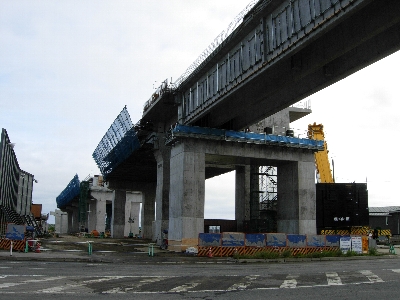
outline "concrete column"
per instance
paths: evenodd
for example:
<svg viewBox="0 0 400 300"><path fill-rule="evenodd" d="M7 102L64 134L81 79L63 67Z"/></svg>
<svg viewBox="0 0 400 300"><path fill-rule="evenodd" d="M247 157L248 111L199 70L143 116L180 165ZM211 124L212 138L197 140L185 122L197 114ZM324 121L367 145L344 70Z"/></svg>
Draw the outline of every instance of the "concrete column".
<svg viewBox="0 0 400 300"><path fill-rule="evenodd" d="M57 208L54 212L52 211L49 213L55 217L55 233L62 234L67 234L68 232L68 213L62 211L58 209Z"/></svg>
<svg viewBox="0 0 400 300"><path fill-rule="evenodd" d="M125 209L126 195L126 191L124 190L114 190L113 195L112 211L111 234L112 238L123 238L124 236L125 218Z"/></svg>
<svg viewBox="0 0 400 300"><path fill-rule="evenodd" d="M153 237L153 229L152 231L153 222L155 219L155 203L156 187L156 183L152 184L148 184L142 191L142 214L141 221L142 237L148 239L154 240Z"/></svg>
<svg viewBox="0 0 400 300"><path fill-rule="evenodd" d="M155 226L153 236L157 243L157 244L161 244L162 238L162 231L169 228L169 203L170 181L170 159L171 153L170 148L166 148L165 145L162 149L156 150L154 154L157 162L157 176L156 199L156 215Z"/></svg>
<svg viewBox="0 0 400 300"><path fill-rule="evenodd" d="M79 217L78 208L76 207L68 207L68 232L70 233L74 233L79 232Z"/></svg>
<svg viewBox="0 0 400 300"><path fill-rule="evenodd" d="M135 236L139 234L139 221L140 207L140 203L136 203L131 201L127 201L126 204L125 210L125 214L126 224L124 230L124 236L128 237L130 233L132 233L134 237ZM129 222L130 218L133 222L131 223Z"/></svg>
<svg viewBox="0 0 400 300"><path fill-rule="evenodd" d="M126 222L124 232L124 236L128 236L131 231L134 236L139 235L139 226L140 204L142 201L142 194L138 192L127 192L126 197L125 214L125 218ZM130 217L133 221L133 223L130 223L129 221Z"/></svg>
<svg viewBox="0 0 400 300"><path fill-rule="evenodd" d="M244 231L244 221L250 221L250 166L246 165L246 166L236 166L235 189L235 218L237 222L237 231L240 232Z"/></svg>
<svg viewBox="0 0 400 300"><path fill-rule="evenodd" d="M101 232L105 232L105 225L106 205L106 199L97 199L96 202L95 211L96 209L95 222L95 228L99 233Z"/></svg>
<svg viewBox="0 0 400 300"><path fill-rule="evenodd" d="M169 231L168 235L169 243L169 249L180 252L190 246L197 245L198 241L198 234L204 232L204 205L205 183L205 154L202 148L202 141L196 140L184 140L173 147L171 151L170 170L170 198L169 219Z"/></svg>
<svg viewBox="0 0 400 300"><path fill-rule="evenodd" d="M92 199L88 199L88 214L87 218L88 232L90 233L91 231L96 229L96 213L97 201Z"/></svg>
<svg viewBox="0 0 400 300"><path fill-rule="evenodd" d="M105 232L105 228L106 208L107 201L113 201L114 194L113 191L103 187L92 186L90 190L91 196L95 200L89 200L90 205L90 209L92 212L89 219L90 223L94 222L93 227L90 228L90 230L95 229L99 232ZM96 177L98 181L98 177L94 176L94 180Z"/></svg>
<svg viewBox="0 0 400 300"><path fill-rule="evenodd" d="M316 214L315 197L316 199L314 172L315 166L311 156L307 161L291 162L280 164L277 169L278 189L278 223L277 221L278 232L296 234L316 234Z"/></svg>

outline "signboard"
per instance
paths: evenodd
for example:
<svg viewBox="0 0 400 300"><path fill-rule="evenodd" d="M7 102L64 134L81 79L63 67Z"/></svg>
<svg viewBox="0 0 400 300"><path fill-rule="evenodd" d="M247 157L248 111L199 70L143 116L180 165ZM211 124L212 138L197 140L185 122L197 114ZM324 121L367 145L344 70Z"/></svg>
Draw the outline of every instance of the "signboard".
<svg viewBox="0 0 400 300"><path fill-rule="evenodd" d="M24 240L25 236L24 234L25 232L25 226L23 225L18 225L10 223L7 226L6 238L12 240Z"/></svg>
<svg viewBox="0 0 400 300"><path fill-rule="evenodd" d="M362 236L362 249L363 253L368 253L369 247L369 237L367 236Z"/></svg>
<svg viewBox="0 0 400 300"><path fill-rule="evenodd" d="M345 254L349 251L351 250L351 238L350 236L340 237L340 250Z"/></svg>
<svg viewBox="0 0 400 300"><path fill-rule="evenodd" d="M353 251L360 254L363 252L362 249L362 237L360 236L352 236L351 239L351 243L352 251Z"/></svg>

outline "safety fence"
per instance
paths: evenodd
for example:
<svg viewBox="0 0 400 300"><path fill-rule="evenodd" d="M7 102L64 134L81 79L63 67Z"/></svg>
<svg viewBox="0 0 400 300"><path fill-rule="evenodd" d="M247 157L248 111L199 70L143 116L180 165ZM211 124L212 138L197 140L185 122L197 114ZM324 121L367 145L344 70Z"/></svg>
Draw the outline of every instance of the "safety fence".
<svg viewBox="0 0 400 300"><path fill-rule="evenodd" d="M200 233L198 241L198 256L232 256L237 253L242 255L244 254L251 255L260 252L272 252L280 254L286 251L290 251L291 255L307 254L324 251L339 251L340 247L340 240L344 235L303 235L279 233L254 233L250 234L233 232L219 233Z"/></svg>

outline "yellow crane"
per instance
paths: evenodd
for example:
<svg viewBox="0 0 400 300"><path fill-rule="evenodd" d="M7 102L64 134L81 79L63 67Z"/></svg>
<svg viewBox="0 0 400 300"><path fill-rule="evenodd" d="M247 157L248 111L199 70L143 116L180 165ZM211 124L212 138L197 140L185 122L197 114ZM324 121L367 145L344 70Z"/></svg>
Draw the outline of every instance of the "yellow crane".
<svg viewBox="0 0 400 300"><path fill-rule="evenodd" d="M314 124L308 124L308 138L316 140L324 140L324 150L322 151L315 152L315 162L317 170L317 174L319 175L318 183L334 183L334 180L330 166L328 155L328 150L324 135L323 126L322 124L316 124L314 121Z"/></svg>

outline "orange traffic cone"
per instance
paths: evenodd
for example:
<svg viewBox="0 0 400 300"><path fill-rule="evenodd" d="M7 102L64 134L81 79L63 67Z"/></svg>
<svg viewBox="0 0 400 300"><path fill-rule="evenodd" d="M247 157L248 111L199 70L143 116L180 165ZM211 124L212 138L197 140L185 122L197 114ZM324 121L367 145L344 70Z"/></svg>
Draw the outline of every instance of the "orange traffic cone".
<svg viewBox="0 0 400 300"><path fill-rule="evenodd" d="M208 251L208 252L207 256L211 258L213 257L211 246Z"/></svg>
<svg viewBox="0 0 400 300"><path fill-rule="evenodd" d="M40 245L41 247L40 243L37 242L36 245L35 253L40 253Z"/></svg>

